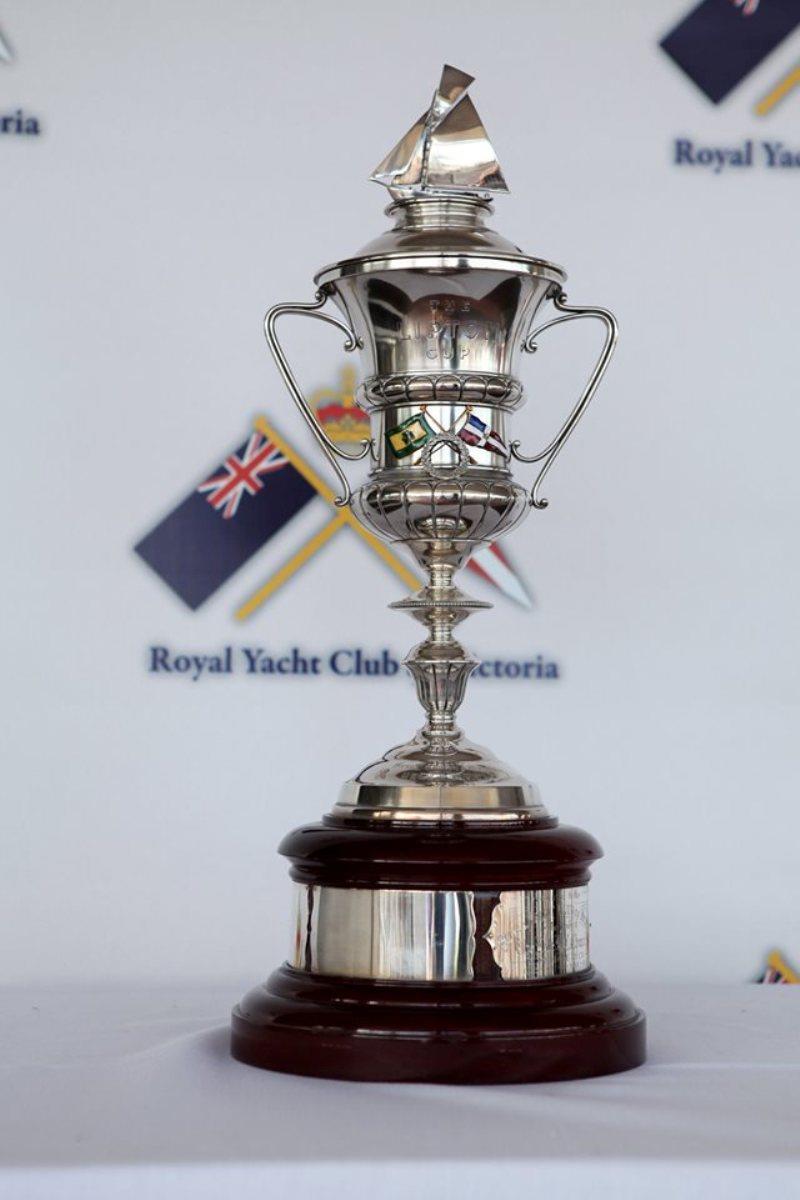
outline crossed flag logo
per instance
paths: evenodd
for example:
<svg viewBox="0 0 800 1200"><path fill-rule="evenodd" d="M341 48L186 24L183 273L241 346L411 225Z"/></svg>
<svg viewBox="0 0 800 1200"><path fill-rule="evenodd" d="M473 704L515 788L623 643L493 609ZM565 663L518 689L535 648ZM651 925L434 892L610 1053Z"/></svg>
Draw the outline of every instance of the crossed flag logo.
<svg viewBox="0 0 800 1200"><path fill-rule="evenodd" d="M422 582L392 549L361 525L350 509L335 507L333 491L264 415L257 417L251 434L138 542L134 550L193 611L199 608L315 497L324 501L328 509L328 521L290 556L286 562L235 609L235 618L241 621L251 617L342 529L350 529L413 592ZM368 428L366 416L354 403L355 378L351 368L344 368L340 390L322 389L313 397L319 415L331 433L347 440L362 437ZM531 607L527 590L503 553L494 545L479 548L467 566L522 607Z"/></svg>

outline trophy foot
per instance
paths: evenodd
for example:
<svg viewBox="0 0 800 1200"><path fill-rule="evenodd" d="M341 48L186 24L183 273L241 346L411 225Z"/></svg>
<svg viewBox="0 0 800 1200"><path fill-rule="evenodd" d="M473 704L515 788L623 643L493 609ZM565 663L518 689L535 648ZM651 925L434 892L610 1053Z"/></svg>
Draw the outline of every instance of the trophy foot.
<svg viewBox="0 0 800 1200"><path fill-rule="evenodd" d="M611 1074L634 1068L645 1060L645 1017L626 995L613 989L593 967L570 978L517 985L482 983L419 984L315 977L285 965L243 999L233 1012L232 1053L240 1062L280 1072L345 1080L455 1084L496 1084L555 1081Z"/></svg>
<svg viewBox="0 0 800 1200"><path fill-rule="evenodd" d="M434 739L423 729L408 742L393 748L343 786L331 815L341 819L393 822L458 821L476 814L482 821L525 822L548 815L537 788L485 748L470 742L457 727L447 738Z"/></svg>

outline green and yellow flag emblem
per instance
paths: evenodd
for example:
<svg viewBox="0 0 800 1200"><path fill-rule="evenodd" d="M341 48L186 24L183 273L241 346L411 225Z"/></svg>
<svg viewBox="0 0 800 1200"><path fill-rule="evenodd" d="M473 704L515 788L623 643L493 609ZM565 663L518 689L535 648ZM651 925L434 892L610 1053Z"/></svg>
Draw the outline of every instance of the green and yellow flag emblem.
<svg viewBox="0 0 800 1200"><path fill-rule="evenodd" d="M396 458L401 459L415 452L425 445L429 438L434 434L423 413L416 413L397 426L386 431L386 439Z"/></svg>

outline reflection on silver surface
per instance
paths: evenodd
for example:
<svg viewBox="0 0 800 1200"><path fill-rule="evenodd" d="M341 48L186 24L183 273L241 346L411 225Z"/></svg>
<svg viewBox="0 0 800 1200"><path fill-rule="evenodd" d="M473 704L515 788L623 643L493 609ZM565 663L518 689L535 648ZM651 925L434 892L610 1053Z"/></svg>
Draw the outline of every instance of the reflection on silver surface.
<svg viewBox="0 0 800 1200"><path fill-rule="evenodd" d="M484 935L503 980L539 980L571 974L589 967L588 888L514 890L497 893L477 893L468 891L343 888L296 884L296 914L291 966L311 973L356 978L437 982L470 981L475 977L476 931L475 899L480 895L494 904L489 932Z"/></svg>
<svg viewBox="0 0 800 1200"><path fill-rule="evenodd" d="M475 917L471 891L415 891L395 889L349 889L297 884L296 930L291 965L303 971L357 978L438 981L471 981L475 948Z"/></svg>
<svg viewBox="0 0 800 1200"><path fill-rule="evenodd" d="M588 887L584 886L574 888L503 892L493 914L489 933L485 935L504 980L531 980L569 974L586 969L589 965Z"/></svg>

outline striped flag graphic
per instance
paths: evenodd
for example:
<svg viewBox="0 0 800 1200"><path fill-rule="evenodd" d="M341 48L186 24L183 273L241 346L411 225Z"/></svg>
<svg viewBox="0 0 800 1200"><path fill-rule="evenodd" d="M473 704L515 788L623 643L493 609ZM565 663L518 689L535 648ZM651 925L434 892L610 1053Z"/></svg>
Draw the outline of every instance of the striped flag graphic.
<svg viewBox="0 0 800 1200"><path fill-rule="evenodd" d="M504 595L522 607L529 610L533 607L531 598L520 577L496 542L481 547L473 554L466 566L494 586Z"/></svg>
<svg viewBox="0 0 800 1200"><path fill-rule="evenodd" d="M800 975L787 961L780 951L772 951L768 956L765 964L755 982L763 984L800 984Z"/></svg>

